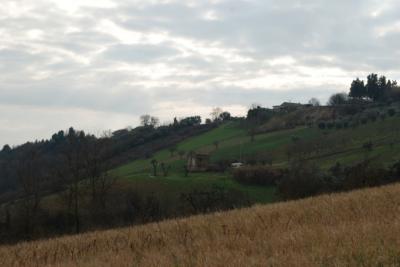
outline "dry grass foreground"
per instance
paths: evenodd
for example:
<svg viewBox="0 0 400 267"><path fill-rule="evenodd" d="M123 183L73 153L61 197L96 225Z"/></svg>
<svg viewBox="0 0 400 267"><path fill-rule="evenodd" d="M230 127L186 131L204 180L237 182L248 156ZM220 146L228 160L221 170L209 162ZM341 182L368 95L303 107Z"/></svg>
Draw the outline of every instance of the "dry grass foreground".
<svg viewBox="0 0 400 267"><path fill-rule="evenodd" d="M300 201L255 207L247 209L170 221L143 226L85 234L39 242L25 243L0 248L0 266L400 266L400 184L385 187L335 195L318 197Z"/></svg>

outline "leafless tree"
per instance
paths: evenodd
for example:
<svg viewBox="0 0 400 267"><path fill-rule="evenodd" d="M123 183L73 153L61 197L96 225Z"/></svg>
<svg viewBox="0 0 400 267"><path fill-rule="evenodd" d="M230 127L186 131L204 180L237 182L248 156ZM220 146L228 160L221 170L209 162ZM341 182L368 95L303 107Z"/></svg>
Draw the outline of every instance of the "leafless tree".
<svg viewBox="0 0 400 267"><path fill-rule="evenodd" d="M213 143L216 150L218 150L219 146L219 141L214 141Z"/></svg>
<svg viewBox="0 0 400 267"><path fill-rule="evenodd" d="M316 107L319 106L320 106L320 101L316 98L311 98L308 103L309 104Z"/></svg>
<svg viewBox="0 0 400 267"><path fill-rule="evenodd" d="M151 121L151 116L147 114L140 116L140 122L142 126L149 126Z"/></svg>
<svg viewBox="0 0 400 267"><path fill-rule="evenodd" d="M223 111L221 108L217 107L215 108L213 108L210 114L211 117L213 121L218 121Z"/></svg>
<svg viewBox="0 0 400 267"><path fill-rule="evenodd" d="M43 174L41 173L38 153L34 150L30 150L18 160L16 168L17 177L23 194L21 201L22 207L22 214L24 222L24 228L25 234L29 236L33 231L33 230L41 199L41 187L43 180Z"/></svg>
<svg viewBox="0 0 400 267"><path fill-rule="evenodd" d="M69 210L71 207L74 220L75 232L80 234L81 226L80 212L81 206L81 201L83 193L83 188L81 182L87 173L86 167L85 156L85 136L83 132L77 133L70 131L67 137L67 144L63 152L65 163L66 169L64 174L61 174L66 181L65 183L67 187L66 191Z"/></svg>

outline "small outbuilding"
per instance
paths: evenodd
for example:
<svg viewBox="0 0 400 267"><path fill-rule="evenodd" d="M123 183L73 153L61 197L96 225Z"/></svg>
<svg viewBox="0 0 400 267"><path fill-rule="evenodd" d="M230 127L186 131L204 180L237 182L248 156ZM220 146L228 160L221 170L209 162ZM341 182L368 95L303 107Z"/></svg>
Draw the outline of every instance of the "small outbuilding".
<svg viewBox="0 0 400 267"><path fill-rule="evenodd" d="M234 162L236 163L232 163L231 166L232 168L237 169L243 167L244 164L240 162Z"/></svg>
<svg viewBox="0 0 400 267"><path fill-rule="evenodd" d="M188 155L187 167L190 172L204 172L208 170L209 166L210 157L209 154L196 153L192 153Z"/></svg>

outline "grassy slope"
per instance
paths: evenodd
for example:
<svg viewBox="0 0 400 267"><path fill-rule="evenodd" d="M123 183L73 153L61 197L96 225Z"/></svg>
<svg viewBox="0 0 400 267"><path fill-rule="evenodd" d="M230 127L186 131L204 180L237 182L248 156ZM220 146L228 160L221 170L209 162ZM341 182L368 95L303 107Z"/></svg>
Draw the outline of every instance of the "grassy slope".
<svg viewBox="0 0 400 267"><path fill-rule="evenodd" d="M195 189L207 188L211 186L218 186L243 192L254 201L262 203L269 203L277 200L274 188L259 187L253 186L244 186L239 184L232 180L229 173L192 173L189 177L185 177L183 171L183 166L186 161L180 158L176 153L171 158L171 153L167 150L161 150L153 156L159 161L171 165L171 169L168 177L162 177L162 175L155 177L151 176L152 169L150 164L150 160L139 160L122 166L112 171L115 175L130 183L133 188L143 188L147 191L157 192L159 197L171 200L179 196L179 193ZM222 144L236 138L241 138L246 139L246 131L240 128L235 123L228 123L202 135L190 138L177 145L177 149L187 152L194 151L210 151L214 150L213 142L218 141Z"/></svg>
<svg viewBox="0 0 400 267"><path fill-rule="evenodd" d="M0 266L400 266L400 184L385 187L312 198L300 201L259 206L246 209L169 221L136 227L92 233L29 243L21 243L17 245L0 247Z"/></svg>
<svg viewBox="0 0 400 267"><path fill-rule="evenodd" d="M228 123L202 135L190 138L179 144L177 148L186 152L193 151L207 152L211 154L212 161L223 159L239 159L241 154L245 157L268 154L272 157L274 166L283 166L287 165L286 147L293 142L291 137L295 136L303 140L328 140L339 147L332 151L319 155L315 163L324 168L329 168L337 162L344 164L351 164L364 158L365 154L362 144L371 140L374 144L374 149L368 156L377 157L384 163L388 164L399 159L398 150L400 146L396 143L391 149L389 142L397 143L400 138L396 125L400 125L400 117L395 117L360 126L354 129L334 130L322 131L316 128L310 128L300 127L295 129L279 131L265 134L257 135L254 142L251 142L247 132L236 123ZM118 168L113 172L124 181L137 188L145 188L166 196L175 197L179 192L206 187L212 185L216 185L241 191L248 195L254 202L267 203L277 200L274 188L256 187L243 186L232 180L230 173L202 173L192 174L188 177L184 177L183 172L184 161L177 155L171 156L169 150L161 150L153 156L159 161L171 165L171 170L168 177L151 177L151 167L148 160L138 160ZM219 148L215 149L213 143L219 140ZM342 140L349 140L345 144L341 145Z"/></svg>

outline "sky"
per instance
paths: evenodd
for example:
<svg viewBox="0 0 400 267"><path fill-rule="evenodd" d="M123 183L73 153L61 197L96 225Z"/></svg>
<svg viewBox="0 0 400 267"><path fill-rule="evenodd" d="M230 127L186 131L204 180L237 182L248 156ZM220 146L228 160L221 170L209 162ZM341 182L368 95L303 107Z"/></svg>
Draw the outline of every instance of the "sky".
<svg viewBox="0 0 400 267"><path fill-rule="evenodd" d="M27 141L51 137L53 133L71 126L94 134L138 125L140 114L152 114L166 124L174 118L201 114L204 120L214 107L220 107L237 116L243 116L253 103L269 107L285 101L306 102L313 96L325 102L332 93L347 91L352 80L357 77L365 77L372 72L383 74L392 79L400 80L400 1L390 0L216 0L1 0L0 9L0 144L18 145Z"/></svg>

